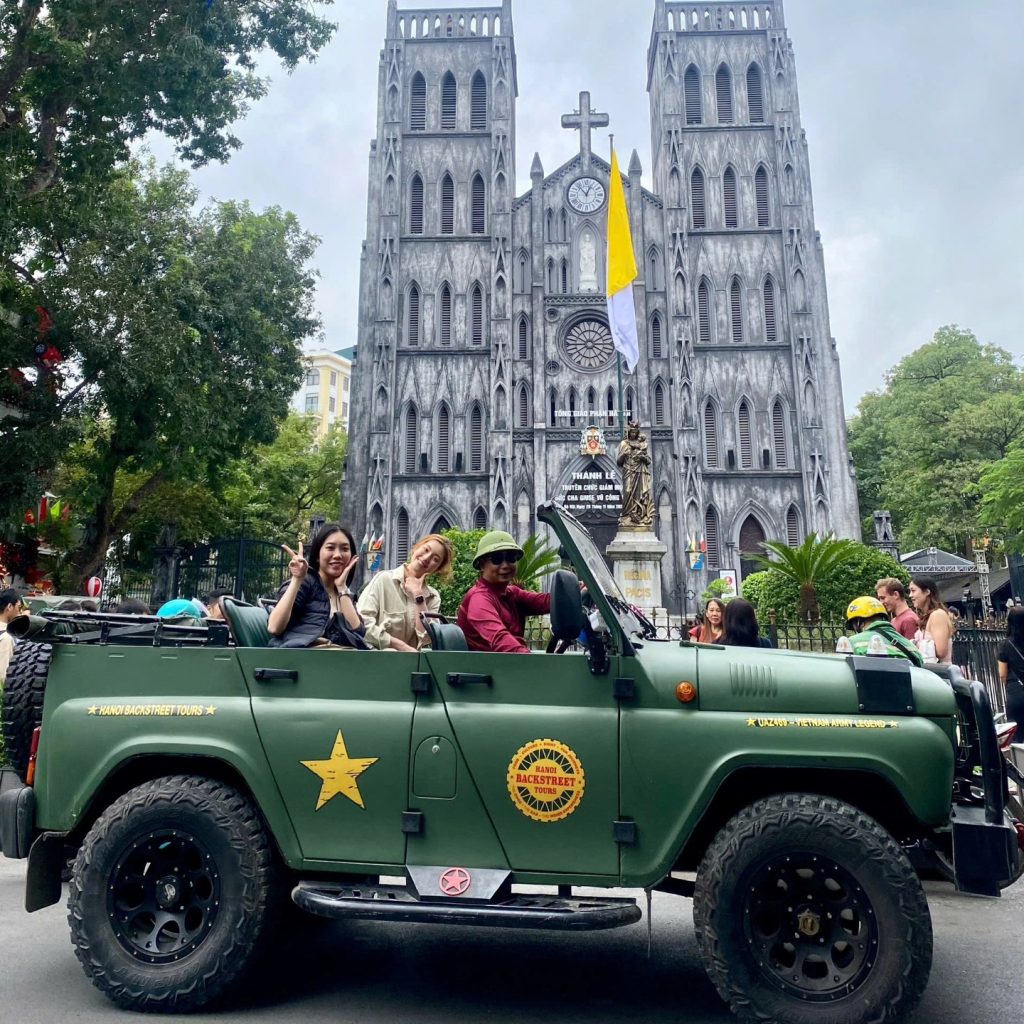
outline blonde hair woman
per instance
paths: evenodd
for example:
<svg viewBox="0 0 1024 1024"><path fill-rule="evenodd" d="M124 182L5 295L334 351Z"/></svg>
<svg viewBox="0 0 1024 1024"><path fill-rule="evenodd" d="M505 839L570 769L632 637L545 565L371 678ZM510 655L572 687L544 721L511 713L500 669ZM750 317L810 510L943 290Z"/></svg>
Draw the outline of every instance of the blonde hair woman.
<svg viewBox="0 0 1024 1024"><path fill-rule="evenodd" d="M430 645L422 614L427 613L437 614L440 607L440 596L437 590L427 583L427 577L435 575L445 576L450 575L454 551L450 540L438 534L429 534L416 542L407 563L391 570L378 573L360 595L357 607L366 625L365 641L371 646L383 650L413 652Z"/></svg>

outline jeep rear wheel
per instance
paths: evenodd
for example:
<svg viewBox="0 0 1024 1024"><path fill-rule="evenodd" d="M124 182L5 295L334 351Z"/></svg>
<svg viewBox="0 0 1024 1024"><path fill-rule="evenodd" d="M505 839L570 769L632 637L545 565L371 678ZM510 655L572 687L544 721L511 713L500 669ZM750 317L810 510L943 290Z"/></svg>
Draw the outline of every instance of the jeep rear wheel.
<svg viewBox="0 0 1024 1024"><path fill-rule="evenodd" d="M44 694L52 651L51 645L24 640L20 640L15 647L2 688L0 700L0 722L7 758L21 780L25 781L34 730L41 723Z"/></svg>
<svg viewBox="0 0 1024 1024"><path fill-rule="evenodd" d="M239 982L269 932L279 901L272 850L258 814L247 799L227 785L207 778L176 776L149 781L119 798L101 815L85 839L75 863L68 904L72 941L78 958L93 983L120 1006L135 1010L167 1012L198 1010Z"/></svg>
<svg viewBox="0 0 1024 1024"><path fill-rule="evenodd" d="M917 1004L927 981L932 957L932 933L928 907L919 882L902 849L880 825L857 809L838 800L810 794L791 794L761 800L737 814L722 830L707 851L699 869L694 900L695 928L706 970L721 996L742 1021L787 1024L870 1024L899 1019Z"/></svg>

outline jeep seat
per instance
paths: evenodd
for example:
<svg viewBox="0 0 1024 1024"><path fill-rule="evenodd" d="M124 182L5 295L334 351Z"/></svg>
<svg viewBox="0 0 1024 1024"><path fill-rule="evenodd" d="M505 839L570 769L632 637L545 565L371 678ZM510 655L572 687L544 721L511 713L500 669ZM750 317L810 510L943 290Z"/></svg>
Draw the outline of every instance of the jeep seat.
<svg viewBox="0 0 1024 1024"><path fill-rule="evenodd" d="M432 649L438 651L467 651L468 649L464 633L461 628L452 623L441 623L430 623L426 625L427 632L431 640Z"/></svg>
<svg viewBox="0 0 1024 1024"><path fill-rule="evenodd" d="M231 635L238 647L269 647L270 635L267 626L269 615L262 607L251 605L230 597L222 597L221 603Z"/></svg>

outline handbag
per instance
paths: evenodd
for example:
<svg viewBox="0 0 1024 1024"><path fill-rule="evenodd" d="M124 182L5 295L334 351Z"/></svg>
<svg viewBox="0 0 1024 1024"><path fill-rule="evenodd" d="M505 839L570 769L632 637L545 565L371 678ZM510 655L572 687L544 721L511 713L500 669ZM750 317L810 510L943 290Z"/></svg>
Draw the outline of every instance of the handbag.
<svg viewBox="0 0 1024 1024"><path fill-rule="evenodd" d="M324 635L331 642L343 647L348 647L359 650L371 650L362 634L349 625L341 612L334 612L331 617Z"/></svg>

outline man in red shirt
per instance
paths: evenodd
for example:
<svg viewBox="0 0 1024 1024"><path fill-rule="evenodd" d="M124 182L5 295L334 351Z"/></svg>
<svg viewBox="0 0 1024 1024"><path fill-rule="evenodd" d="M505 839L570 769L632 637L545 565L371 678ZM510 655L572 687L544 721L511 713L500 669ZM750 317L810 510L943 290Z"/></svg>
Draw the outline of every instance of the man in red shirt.
<svg viewBox="0 0 1024 1024"><path fill-rule="evenodd" d="M892 626L906 639L913 640L920 627L918 615L909 605L906 599L906 593L903 583L897 578L890 577L881 579L876 583L876 594L890 616Z"/></svg>
<svg viewBox="0 0 1024 1024"><path fill-rule="evenodd" d="M526 590L512 584L523 551L510 534L502 531L490 531L480 539L473 565L480 571L480 577L464 596L457 615L457 623L465 635L469 650L527 654L531 651L524 642L526 616L546 614L550 611L551 595Z"/></svg>

